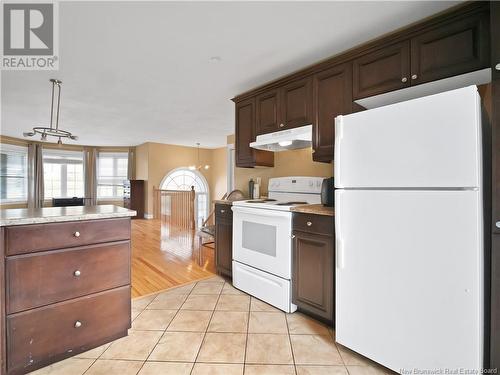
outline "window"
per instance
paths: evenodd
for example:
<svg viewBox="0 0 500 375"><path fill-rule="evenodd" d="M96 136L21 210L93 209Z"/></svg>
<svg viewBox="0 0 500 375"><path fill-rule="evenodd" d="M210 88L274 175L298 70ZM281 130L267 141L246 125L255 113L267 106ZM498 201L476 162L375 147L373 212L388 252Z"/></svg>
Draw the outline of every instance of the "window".
<svg viewBox="0 0 500 375"><path fill-rule="evenodd" d="M124 180L128 180L128 153L99 152L97 163L97 180L98 188L97 195L98 199L122 199L124 191L123 186Z"/></svg>
<svg viewBox="0 0 500 375"><path fill-rule="evenodd" d="M28 148L24 146L17 146L4 144L0 144L0 203L27 202L27 180L28 158Z"/></svg>
<svg viewBox="0 0 500 375"><path fill-rule="evenodd" d="M163 180L161 184L161 189L166 190L191 190L191 186L194 186L196 198L196 209L197 225L199 228L208 216L209 201L208 200L208 185L205 178L200 172L191 170L187 168L178 168L169 173Z"/></svg>
<svg viewBox="0 0 500 375"><path fill-rule="evenodd" d="M43 153L44 183L44 199L59 198L84 197L84 181L83 158L83 153L81 152L58 150L45 149Z"/></svg>

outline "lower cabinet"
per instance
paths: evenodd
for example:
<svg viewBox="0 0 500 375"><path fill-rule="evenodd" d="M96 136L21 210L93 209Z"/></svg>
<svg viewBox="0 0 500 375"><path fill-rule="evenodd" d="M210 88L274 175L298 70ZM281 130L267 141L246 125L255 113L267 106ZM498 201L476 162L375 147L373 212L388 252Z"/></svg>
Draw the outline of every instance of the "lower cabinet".
<svg viewBox="0 0 500 375"><path fill-rule="evenodd" d="M232 222L232 211L230 205L220 204L215 204L215 264L217 273L232 277L232 231L233 227Z"/></svg>
<svg viewBox="0 0 500 375"><path fill-rule="evenodd" d="M126 336L131 325L130 271L131 261L130 236L130 217L8 226L0 228L0 273L2 277L0 284L0 374L21 375Z"/></svg>
<svg viewBox="0 0 500 375"><path fill-rule="evenodd" d="M333 217L298 213L294 213L293 224L293 259L292 292L293 303L297 305L299 310L314 317L329 323L334 323L335 272L334 263L335 256L333 232Z"/></svg>

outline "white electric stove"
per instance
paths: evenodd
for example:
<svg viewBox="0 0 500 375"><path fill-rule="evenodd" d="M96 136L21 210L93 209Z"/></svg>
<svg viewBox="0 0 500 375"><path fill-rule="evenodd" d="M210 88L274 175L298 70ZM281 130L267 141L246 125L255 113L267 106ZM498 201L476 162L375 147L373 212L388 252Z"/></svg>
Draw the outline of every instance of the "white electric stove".
<svg viewBox="0 0 500 375"><path fill-rule="evenodd" d="M270 179L268 185L269 198L265 199L250 200L233 202L233 285L237 288L266 302L286 312L292 312L296 310L296 306L292 302L291 284L292 262L292 215L291 208L297 205L321 203L321 193L322 177L281 177Z"/></svg>

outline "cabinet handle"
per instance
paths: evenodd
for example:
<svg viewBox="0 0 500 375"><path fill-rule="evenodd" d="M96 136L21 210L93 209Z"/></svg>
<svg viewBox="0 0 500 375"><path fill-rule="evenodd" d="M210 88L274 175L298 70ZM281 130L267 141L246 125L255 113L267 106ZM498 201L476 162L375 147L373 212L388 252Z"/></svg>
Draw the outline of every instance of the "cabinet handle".
<svg viewBox="0 0 500 375"><path fill-rule="evenodd" d="M296 236L292 234L291 237L293 240Z"/></svg>
<svg viewBox="0 0 500 375"><path fill-rule="evenodd" d="M495 225L496 225L497 228L500 228L500 221L497 221Z"/></svg>
<svg viewBox="0 0 500 375"><path fill-rule="evenodd" d="M279 126L280 128L284 127L284 124L282 122Z"/></svg>
<svg viewBox="0 0 500 375"><path fill-rule="evenodd" d="M221 213L223 214L224 212L225 214L225 210L221 209L220 212Z"/></svg>
<svg viewBox="0 0 500 375"><path fill-rule="evenodd" d="M404 77L400 80L404 83L406 83L408 79L406 78L408 77Z"/></svg>
<svg viewBox="0 0 500 375"><path fill-rule="evenodd" d="M414 80L418 78L417 74L413 74L411 77L413 81Z"/></svg>
<svg viewBox="0 0 500 375"><path fill-rule="evenodd" d="M78 237L76 238L80 237L80 233L81 232L77 231L74 233L74 237Z"/></svg>
<svg viewBox="0 0 500 375"><path fill-rule="evenodd" d="M313 222L310 221L306 222L306 225L310 227L311 225L312 227L312 223Z"/></svg>
<svg viewBox="0 0 500 375"><path fill-rule="evenodd" d="M79 270L75 270L74 273L73 273L75 277L79 277L81 275L81 271Z"/></svg>
<svg viewBox="0 0 500 375"><path fill-rule="evenodd" d="M499 63L495 65L495 69L498 70L500 70L500 63Z"/></svg>
<svg viewBox="0 0 500 375"><path fill-rule="evenodd" d="M74 325L75 328L80 328L82 326L82 322L80 321L76 321Z"/></svg>

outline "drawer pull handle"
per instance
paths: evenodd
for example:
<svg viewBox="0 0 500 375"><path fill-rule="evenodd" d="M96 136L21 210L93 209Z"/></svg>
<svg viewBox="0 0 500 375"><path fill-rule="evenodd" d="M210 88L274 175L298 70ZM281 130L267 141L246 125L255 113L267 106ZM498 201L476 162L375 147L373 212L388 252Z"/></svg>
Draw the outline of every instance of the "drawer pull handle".
<svg viewBox="0 0 500 375"><path fill-rule="evenodd" d="M80 237L80 233L81 232L77 231L74 233L74 237L78 237L76 238Z"/></svg>
<svg viewBox="0 0 500 375"><path fill-rule="evenodd" d="M404 83L408 82L407 81L407 77L404 77L400 80Z"/></svg>
<svg viewBox="0 0 500 375"><path fill-rule="evenodd" d="M82 322L78 321L76 321L74 325L75 328L80 328L82 326Z"/></svg>
<svg viewBox="0 0 500 375"><path fill-rule="evenodd" d="M220 212L221 214L225 213L225 210L221 209Z"/></svg>
<svg viewBox="0 0 500 375"><path fill-rule="evenodd" d="M312 222L311 221L307 221L306 224L306 225L310 227L311 225L312 227Z"/></svg>
<svg viewBox="0 0 500 375"><path fill-rule="evenodd" d="M414 80L418 78L417 74L413 74L411 77L413 81Z"/></svg>
<svg viewBox="0 0 500 375"><path fill-rule="evenodd" d="M282 122L279 126L280 128L281 126L281 128L285 126Z"/></svg>
<svg viewBox="0 0 500 375"><path fill-rule="evenodd" d="M500 228L500 221L497 221L495 225L496 225L497 228Z"/></svg>
<svg viewBox="0 0 500 375"><path fill-rule="evenodd" d="M75 270L74 272L74 276L77 277L79 277L81 275L81 271L79 270Z"/></svg>

